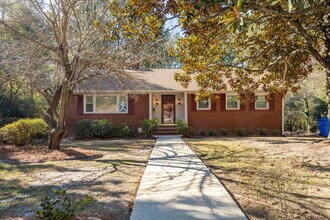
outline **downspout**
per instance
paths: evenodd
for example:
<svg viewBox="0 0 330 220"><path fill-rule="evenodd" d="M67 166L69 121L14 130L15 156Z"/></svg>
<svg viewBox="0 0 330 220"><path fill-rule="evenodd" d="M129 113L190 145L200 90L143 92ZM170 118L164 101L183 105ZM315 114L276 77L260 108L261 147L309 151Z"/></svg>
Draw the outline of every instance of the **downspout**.
<svg viewBox="0 0 330 220"><path fill-rule="evenodd" d="M283 96L282 99L282 134L284 137L284 117L285 103L285 96Z"/></svg>

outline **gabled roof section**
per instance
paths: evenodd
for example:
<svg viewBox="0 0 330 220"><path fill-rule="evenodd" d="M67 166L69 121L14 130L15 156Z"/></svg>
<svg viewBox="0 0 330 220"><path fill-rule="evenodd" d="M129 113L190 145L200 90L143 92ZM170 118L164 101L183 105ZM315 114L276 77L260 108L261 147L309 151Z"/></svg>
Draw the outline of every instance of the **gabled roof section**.
<svg viewBox="0 0 330 220"><path fill-rule="evenodd" d="M195 81L193 80L188 87L189 88L184 89L179 82L175 81L174 74L183 71L180 69L152 69L148 70L125 70L125 74L118 75L118 74L94 77L87 79L80 83L76 86L75 93L92 93L113 92L137 92L160 91L197 91L198 87Z"/></svg>

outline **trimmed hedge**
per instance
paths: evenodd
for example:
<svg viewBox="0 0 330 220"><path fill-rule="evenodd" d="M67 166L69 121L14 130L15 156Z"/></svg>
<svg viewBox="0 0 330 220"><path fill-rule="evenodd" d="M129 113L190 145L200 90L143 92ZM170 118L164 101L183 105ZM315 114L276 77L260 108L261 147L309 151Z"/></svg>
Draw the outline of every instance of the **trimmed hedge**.
<svg viewBox="0 0 330 220"><path fill-rule="evenodd" d="M19 120L6 125L0 129L0 137L7 142L15 144L17 146L23 146L29 143L34 139L32 138L46 136L48 131L48 127L46 123L45 123L43 119L21 119Z"/></svg>
<svg viewBox="0 0 330 220"><path fill-rule="evenodd" d="M132 137L136 136L137 133L135 129L130 125L125 123L116 125L110 123L107 119L97 120L84 119L79 121L75 124L75 137L78 139L102 138L117 137Z"/></svg>

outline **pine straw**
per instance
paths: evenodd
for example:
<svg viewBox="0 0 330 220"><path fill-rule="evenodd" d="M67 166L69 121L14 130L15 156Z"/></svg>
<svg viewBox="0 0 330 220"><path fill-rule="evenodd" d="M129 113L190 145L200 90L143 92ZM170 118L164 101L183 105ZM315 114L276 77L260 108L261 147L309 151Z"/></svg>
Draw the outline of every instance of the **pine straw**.
<svg viewBox="0 0 330 220"><path fill-rule="evenodd" d="M59 150L52 151L48 150L47 146L43 145L39 146L29 146L19 147L7 145L3 145L5 146L0 146L0 160L4 160L8 162L19 163L41 163L49 161L57 161L73 159L93 159L102 157L103 153L99 151L91 150L87 150L79 148L67 148Z"/></svg>

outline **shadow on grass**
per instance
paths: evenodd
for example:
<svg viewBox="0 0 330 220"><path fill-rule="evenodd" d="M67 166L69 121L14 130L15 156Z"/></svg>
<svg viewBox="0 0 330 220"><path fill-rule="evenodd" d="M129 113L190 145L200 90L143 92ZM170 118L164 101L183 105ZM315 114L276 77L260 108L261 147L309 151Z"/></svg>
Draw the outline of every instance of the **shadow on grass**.
<svg viewBox="0 0 330 220"><path fill-rule="evenodd" d="M262 201L261 204L258 200L254 200L256 204L260 204L260 207L250 203L243 208L251 216L255 217L266 216L272 213L285 218L290 218L288 214L287 208L292 210L296 214L305 213L304 219L328 219L326 204L330 204L330 198L326 195L312 195L305 189L311 187L315 189L319 187L325 187L322 182L311 182L308 176L300 174L303 172L307 174L311 168L323 172L329 172L328 167L314 166L296 167L287 160L283 161L272 158L266 158L257 150L242 146L240 147L226 146L215 143L211 144L207 143L190 141L194 150L214 173L218 179L226 185L228 184L228 188L234 191L238 190L238 194L256 195L261 201L263 200L268 203L267 207L268 211L261 212ZM278 203L284 206L279 208L279 205L269 205ZM232 189L230 183L233 183L236 189ZM318 178L318 176L313 175L312 178Z"/></svg>
<svg viewBox="0 0 330 220"><path fill-rule="evenodd" d="M90 196L96 194L94 193L101 194L103 198L113 198L100 200L99 198L94 197L92 203L88 205L84 211L80 213L77 213L77 216L94 217L98 216L103 219L128 219L132 209L133 201L122 200L118 199L128 194L128 192L122 190L118 191L114 190L104 189L98 186L104 185L104 181L86 182L83 181L78 184L75 183L62 185L46 185L40 186L20 187L20 193L3 203L4 200L0 200L0 207L1 219L16 218L31 219L35 219L36 215L35 213L39 205L42 198L47 195L48 197L55 194L51 191L60 186L65 189L69 189L68 195L73 195L77 197ZM85 193L72 193L72 191L88 188ZM22 184L18 181L15 181L14 185L18 186Z"/></svg>
<svg viewBox="0 0 330 220"><path fill-rule="evenodd" d="M151 139L122 139L118 140L64 140L62 143L61 147L65 149L66 148L81 148L87 150L107 151L112 152L116 152L118 151L123 152L130 151L138 149L145 148L151 149L154 146L155 140Z"/></svg>

